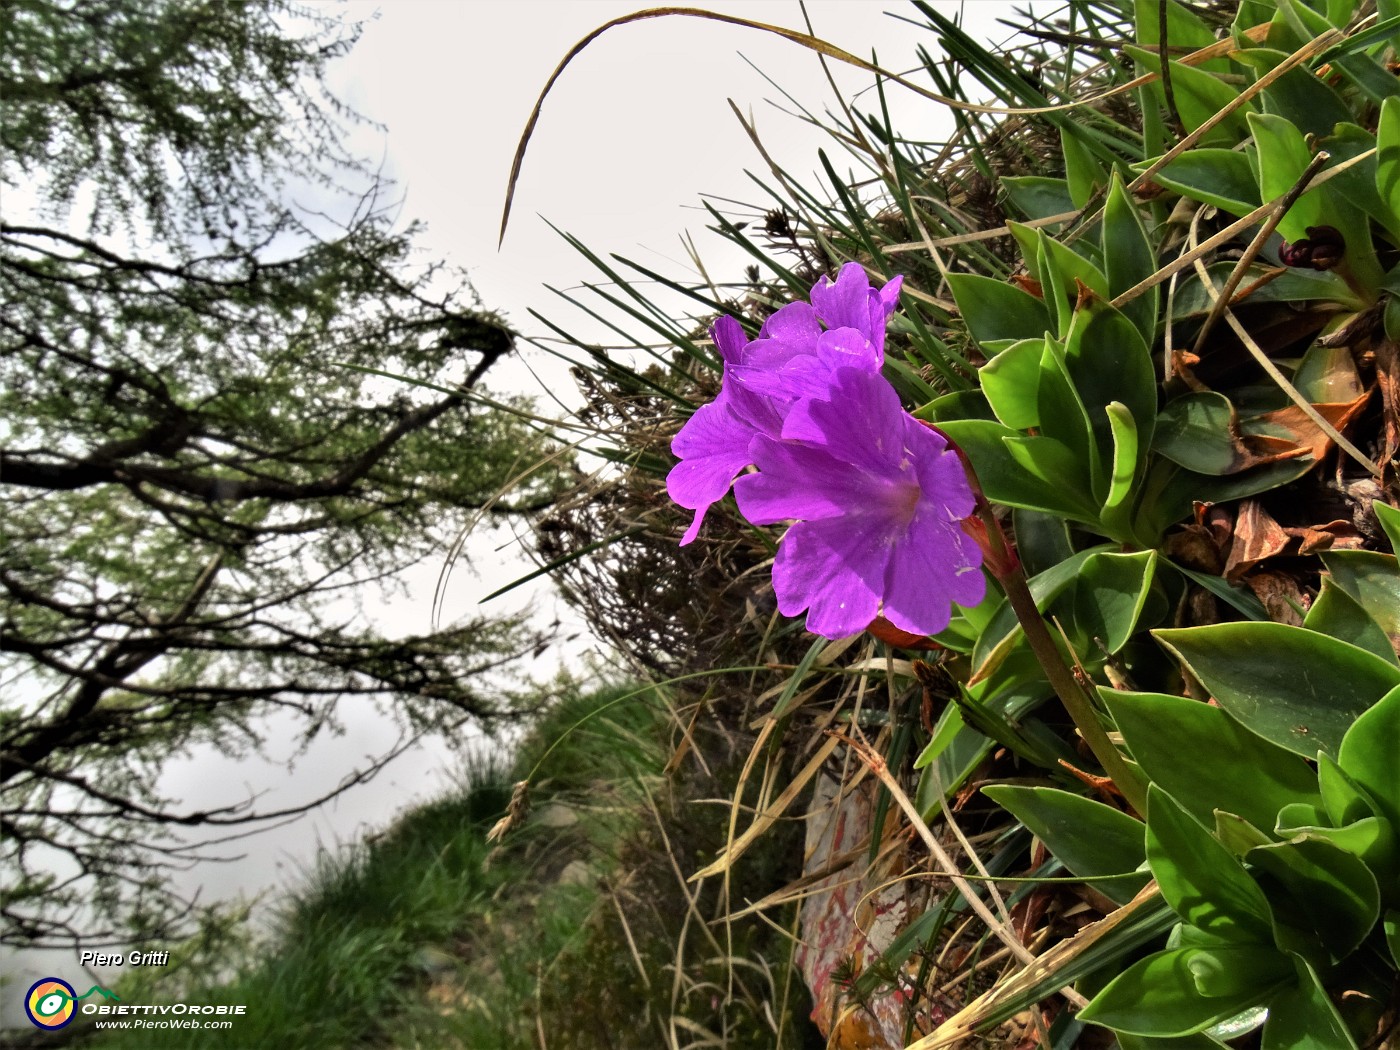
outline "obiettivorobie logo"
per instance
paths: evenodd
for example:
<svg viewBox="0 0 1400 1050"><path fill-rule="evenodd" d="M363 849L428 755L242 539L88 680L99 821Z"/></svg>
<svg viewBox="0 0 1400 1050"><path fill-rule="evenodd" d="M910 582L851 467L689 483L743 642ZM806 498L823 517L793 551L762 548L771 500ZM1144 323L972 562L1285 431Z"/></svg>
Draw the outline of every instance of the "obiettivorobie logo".
<svg viewBox="0 0 1400 1050"><path fill-rule="evenodd" d="M119 997L110 990L96 984L79 996L71 984L59 978L45 977L33 984L26 995L24 1004L27 1017L37 1027L47 1030L57 1030L65 1027L74 1019L76 1002L95 994L110 1000L119 1001Z"/></svg>

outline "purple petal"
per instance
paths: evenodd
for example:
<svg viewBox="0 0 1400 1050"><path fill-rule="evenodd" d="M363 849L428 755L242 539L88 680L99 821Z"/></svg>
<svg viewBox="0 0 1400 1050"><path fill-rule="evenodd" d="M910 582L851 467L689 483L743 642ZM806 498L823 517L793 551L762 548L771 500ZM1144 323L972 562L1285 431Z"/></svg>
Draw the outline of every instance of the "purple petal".
<svg viewBox="0 0 1400 1050"><path fill-rule="evenodd" d="M964 465L956 453L947 449L946 441L940 435L919 423L911 417L906 417L908 421L905 438L906 446L914 454L917 474L924 500L938 507L941 515L949 520L961 521L976 510L976 502Z"/></svg>
<svg viewBox="0 0 1400 1050"><path fill-rule="evenodd" d="M790 409L784 422L783 435L785 439L820 444L834 458L883 476L890 481L917 481L910 463L905 463L904 450L908 419L892 386L882 376L851 368L843 368L836 371L828 401L802 400Z"/></svg>
<svg viewBox="0 0 1400 1050"><path fill-rule="evenodd" d="M933 504L921 504L904 535L898 538L891 551L883 591L885 617L901 629L920 634L935 634L945 629L950 621L953 603L975 606L985 595L985 579L979 569L981 553L975 542L953 521L942 516Z"/></svg>
<svg viewBox="0 0 1400 1050"><path fill-rule="evenodd" d="M735 485L735 494L743 517L755 524L769 524L796 519L816 520L850 515L855 508L868 508L888 503L888 484L883 478L860 471L834 458L824 449L760 437L754 440L751 450L760 473L743 476Z"/></svg>
<svg viewBox="0 0 1400 1050"><path fill-rule="evenodd" d="M784 385L771 375L743 366L726 367L724 389L732 416L748 430L749 434L763 434L775 438L780 436L792 400L785 392Z"/></svg>
<svg viewBox="0 0 1400 1050"><path fill-rule="evenodd" d="M681 506L698 511L682 542L684 546L696 537L706 509L726 494L735 475L752 462L748 449L753 433L733 417L722 399L699 408L672 441L672 451L680 460L667 475L667 489L672 500Z"/></svg>
<svg viewBox="0 0 1400 1050"><path fill-rule="evenodd" d="M869 281L864 269L858 263L848 263L841 268L834 283L824 276L811 289L811 301L818 316L829 329L855 328L869 339L871 318Z"/></svg>
<svg viewBox="0 0 1400 1050"><path fill-rule="evenodd" d="M794 302L783 307L767 318L760 331L760 340L769 338L791 343L815 342L822 330L818 322L816 312L808 302Z"/></svg>
<svg viewBox="0 0 1400 1050"><path fill-rule="evenodd" d="M878 519L850 516L818 522L800 522L789 529L781 542L773 569L774 587L781 613L793 617L808 609L807 630L829 638L843 637L864 630L876 615L889 551Z"/></svg>
<svg viewBox="0 0 1400 1050"><path fill-rule="evenodd" d="M717 319L712 326L711 332L713 340L725 363L735 364L740 361L748 341L741 325L736 319L726 315Z"/></svg>
<svg viewBox="0 0 1400 1050"><path fill-rule="evenodd" d="M849 327L839 327L822 334L817 345L817 356L830 363L829 367L857 367L865 371L875 373L880 371L884 363L883 353L867 337L861 330Z"/></svg>

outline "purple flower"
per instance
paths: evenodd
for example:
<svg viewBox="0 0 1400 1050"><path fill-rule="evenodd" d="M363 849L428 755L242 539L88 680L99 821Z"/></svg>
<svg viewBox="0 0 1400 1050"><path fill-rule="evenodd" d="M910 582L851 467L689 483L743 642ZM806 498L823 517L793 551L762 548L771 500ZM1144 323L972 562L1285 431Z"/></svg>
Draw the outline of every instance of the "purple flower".
<svg viewBox="0 0 1400 1050"><path fill-rule="evenodd" d="M905 413L893 388L880 374L844 366L834 371L827 399L802 399L788 411L780 439L759 434L750 446L760 472L739 478L734 487L740 510L755 525L797 519L781 541L772 573L780 612L793 617L807 609L807 630L833 639L864 630L879 613L903 630L932 635L948 626L952 604L976 605L986 592L979 547L958 524L975 509L975 500L961 462L942 437Z"/></svg>
<svg viewBox="0 0 1400 1050"><path fill-rule="evenodd" d="M756 461L752 449L755 438L782 439L787 413L802 399L826 399L836 370L850 367L876 375L882 365L886 323L897 303L902 278L896 277L878 291L871 289L865 271L854 262L843 267L834 283L823 276L811 290L811 303L791 303L769 316L756 340L746 343L741 326L731 317L720 317L711 331L724 363L721 391L715 401L698 409L672 442L672 451L680 460L667 477L668 493L676 503L697 512L681 543L688 544L696 537L708 507L723 497L738 473Z"/></svg>

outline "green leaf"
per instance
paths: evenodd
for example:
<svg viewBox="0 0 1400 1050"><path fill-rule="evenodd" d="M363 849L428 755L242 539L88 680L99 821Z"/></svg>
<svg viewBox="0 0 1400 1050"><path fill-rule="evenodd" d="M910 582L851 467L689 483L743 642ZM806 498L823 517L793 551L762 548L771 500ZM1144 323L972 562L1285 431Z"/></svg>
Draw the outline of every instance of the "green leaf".
<svg viewBox="0 0 1400 1050"><path fill-rule="evenodd" d="M1376 187L1379 197L1386 202L1400 201L1400 98L1391 97L1381 107L1377 130ZM1400 551L1400 544L1396 544L1396 549Z"/></svg>
<svg viewBox="0 0 1400 1050"><path fill-rule="evenodd" d="M1384 532L1389 540L1394 551L1400 552L1400 511L1378 500L1374 500L1371 504L1371 508Z"/></svg>
<svg viewBox="0 0 1400 1050"><path fill-rule="evenodd" d="M1262 92L1262 98L1265 111L1291 121L1306 135L1321 137L1331 134L1336 124L1353 120L1353 113L1335 92L1307 67L1293 67ZM1262 75L1275 69L1287 56L1284 51L1260 47L1245 49L1238 54L1238 60Z"/></svg>
<svg viewBox="0 0 1400 1050"><path fill-rule="evenodd" d="M1311 967L1303 963L1301 978L1297 985L1281 989L1270 999L1260 1050L1357 1050L1357 1045Z"/></svg>
<svg viewBox="0 0 1400 1050"><path fill-rule="evenodd" d="M1121 1050L1220 1050L1224 1044L1204 1033L1194 1035L1177 1037L1142 1037L1118 1033L1118 1044Z"/></svg>
<svg viewBox="0 0 1400 1050"><path fill-rule="evenodd" d="M1304 617L1304 627L1352 643L1392 663L1400 664L1385 632L1371 615L1330 576L1323 576L1320 594Z"/></svg>
<svg viewBox="0 0 1400 1050"><path fill-rule="evenodd" d="M1227 149L1204 148L1187 151L1152 177L1157 183L1190 199L1211 205L1238 217L1249 214L1261 205L1259 185L1248 155ZM1148 163L1132 165L1138 171L1146 170Z"/></svg>
<svg viewBox="0 0 1400 1050"><path fill-rule="evenodd" d="M1186 394L1169 402L1157 418L1153 446L1155 451L1193 472L1210 475L1233 474L1248 468L1253 460L1239 439L1239 421L1233 404L1222 394L1212 391L1200 391Z"/></svg>
<svg viewBox="0 0 1400 1050"><path fill-rule="evenodd" d="M1174 61L1168 61L1177 111L1187 132L1194 132L1238 98L1239 90L1206 71ZM1235 109L1201 141L1210 144L1241 141L1249 134L1244 114L1256 111L1252 104L1247 103ZM1124 50L1151 72L1161 73L1161 61L1157 52L1127 45Z"/></svg>
<svg viewBox="0 0 1400 1050"><path fill-rule="evenodd" d="M1031 831L1068 870L1081 877L1124 875L1123 879L1095 883L1096 887L1117 903L1126 903L1146 884L1150 876L1135 870L1145 861L1144 824L1114 808L1080 795L1048 787L1029 787L1000 784L983 787L983 793L1006 809Z"/></svg>
<svg viewBox="0 0 1400 1050"><path fill-rule="evenodd" d="M1002 339L1034 339L1043 336L1051 327L1051 318L1043 302L1013 285L985 276L969 274L950 274L947 279L961 315L972 337L980 343Z"/></svg>
<svg viewBox="0 0 1400 1050"><path fill-rule="evenodd" d="M1079 476L1090 482L1089 490L1091 495L1097 487L1100 449L1093 439L1093 428L1088 411L1077 390L1069 371L1064 349L1057 341L1047 339L1041 359L1037 393L1041 435L1055 440L1074 456L1071 476Z"/></svg>
<svg viewBox="0 0 1400 1050"><path fill-rule="evenodd" d="M1359 857L1322 838L1305 833L1286 841L1254 848L1246 856L1267 899L1274 923L1274 939L1279 947L1321 967L1337 963L1356 949L1371 931L1380 915L1380 894L1376 877Z"/></svg>
<svg viewBox="0 0 1400 1050"><path fill-rule="evenodd" d="M1175 0L1166 0L1166 32L1168 43L1172 46L1196 51L1215 42L1215 35L1208 24L1192 11ZM1164 0L1134 0L1133 9L1137 43L1146 47L1155 47L1161 43L1161 5Z"/></svg>
<svg viewBox="0 0 1400 1050"><path fill-rule="evenodd" d="M1070 637L1087 663L1097 660L1101 651L1100 645L1110 653L1117 653L1135 632L1154 580L1157 560L1154 550L1128 554L1098 551L1085 561L1074 585Z"/></svg>
<svg viewBox="0 0 1400 1050"><path fill-rule="evenodd" d="M1262 828L1273 828L1277 811L1292 803L1320 804L1321 800L1313 771L1300 757L1251 733L1218 707L1181 697L1160 694L1116 692L1101 687L1100 693L1131 754L1150 780L1163 789L1200 822L1210 824L1217 809L1233 813Z"/></svg>
<svg viewBox="0 0 1400 1050"><path fill-rule="evenodd" d="M1045 350L1045 340L1041 338L1019 341L996 355L979 370L982 389L997 418L1006 426L1018 430L1028 430L1039 426L1038 396L1041 360Z"/></svg>
<svg viewBox="0 0 1400 1050"><path fill-rule="evenodd" d="M1378 157L1363 158L1362 154L1378 149L1376 137L1356 124L1345 122L1338 125L1334 133L1324 138L1319 146L1333 156L1327 167L1338 167L1349 161L1357 161L1329 181L1327 192L1331 195L1339 195L1358 207L1385 229L1393 241L1400 241L1400 197L1384 198L1379 191Z"/></svg>
<svg viewBox="0 0 1400 1050"><path fill-rule="evenodd" d="M1037 220L1073 212L1075 208L1066 179L1035 176L1004 176L1001 180L1011 204L1029 220Z"/></svg>
<svg viewBox="0 0 1400 1050"><path fill-rule="evenodd" d="M1102 221L1102 247L1109 298L1114 298L1132 288L1156 271L1156 254L1148 237L1138 210L1126 191L1122 180L1116 172L1112 176ZM1137 327L1146 345L1151 346L1155 337L1161 286L1155 286L1124 306L1122 310Z"/></svg>
<svg viewBox="0 0 1400 1050"><path fill-rule="evenodd" d="M1222 810L1216 810L1214 814L1214 834L1218 841L1232 854L1242 858L1249 850L1273 841L1267 834L1241 816ZM1302 803L1301 807L1310 811L1314 808Z"/></svg>
<svg viewBox="0 0 1400 1050"><path fill-rule="evenodd" d="M1360 714L1400 683L1400 669L1357 647L1304 628L1275 623L1227 623L1194 628L1154 630L1154 637L1184 662L1227 712L1252 732L1298 754L1311 757L1319 751L1335 754L1347 729Z"/></svg>
<svg viewBox="0 0 1400 1050"><path fill-rule="evenodd" d="M1284 816L1281 812L1278 831L1281 836L1291 839L1302 836L1326 842L1359 859L1375 878L1383 900L1400 900L1400 840L1388 822L1378 817L1366 817L1341 827L1302 824L1284 828Z"/></svg>
<svg viewBox="0 0 1400 1050"><path fill-rule="evenodd" d="M1149 786L1146 846L1147 858L1165 899L1186 924L1225 941L1246 944L1270 944L1271 936L1269 902L1239 860L1155 783Z"/></svg>
<svg viewBox="0 0 1400 1050"><path fill-rule="evenodd" d="M1295 184L1313 158L1302 133L1294 124L1279 115L1251 114L1248 121L1258 149L1259 165L1259 194L1264 201L1286 194ZM1312 189L1302 194L1284 216L1277 228L1286 241L1294 241L1306 237L1306 227L1337 223L1324 216L1324 198L1319 189Z"/></svg>
<svg viewBox="0 0 1400 1050"><path fill-rule="evenodd" d="M1138 962L1114 979L1079 1013L1080 1019L1131 1034L1162 1037L1193 1035L1260 1002L1293 978L1293 967L1283 955L1271 948L1248 946L1190 947L1160 952ZM1231 988L1231 993L1207 997L1199 990L1202 983L1213 990Z"/></svg>
<svg viewBox="0 0 1400 1050"><path fill-rule="evenodd" d="M1066 471L1083 471L1071 452L1057 441L1045 437L1025 438L1017 431L997 423L981 420L951 420L939 426L968 456L974 467L984 492L990 500L1004 505L1054 513L1078 521L1090 523L1097 521L1097 507L1091 500L1087 481L1063 476ZM1026 470L1025 463L1035 464L1033 471ZM1045 479L1056 477L1054 483ZM1013 454L1012 444L1018 446Z"/></svg>
<svg viewBox="0 0 1400 1050"><path fill-rule="evenodd" d="M917 418L940 424L950 420L973 419L982 419L995 422L995 416L983 391L979 389L956 391L937 398L911 413Z"/></svg>
<svg viewBox="0 0 1400 1050"><path fill-rule="evenodd" d="M1400 909L1391 908L1384 914L1383 925L1385 938L1392 962L1400 969Z"/></svg>
<svg viewBox="0 0 1400 1050"><path fill-rule="evenodd" d="M1322 554L1323 563L1333 582L1347 593L1376 623L1386 636L1391 647L1390 662L1396 662L1394 646L1400 643L1400 565L1394 555L1368 551L1329 551Z"/></svg>
<svg viewBox="0 0 1400 1050"><path fill-rule="evenodd" d="M1071 557L1074 552L1066 522L1057 516L1029 510L1019 509L1013 511L1012 518L1016 549L1027 576L1034 576Z"/></svg>
<svg viewBox="0 0 1400 1050"><path fill-rule="evenodd" d="M1140 452L1138 467L1145 465L1146 452L1153 439L1157 414L1157 384L1150 351L1140 332L1127 316L1101 299L1091 298L1075 310L1065 344L1065 365L1076 392L1086 411L1102 461L1112 462L1113 442L1107 411L1109 405L1120 403L1128 409L1136 425Z"/></svg>
<svg viewBox="0 0 1400 1050"><path fill-rule="evenodd" d="M1343 738L1337 760L1341 769L1369 794L1380 809L1378 815L1384 817L1395 831L1400 835L1400 687L1396 687L1359 716Z"/></svg>
<svg viewBox="0 0 1400 1050"><path fill-rule="evenodd" d="M1066 180L1074 207L1083 209L1091 198L1096 188L1107 181L1107 174L1101 164L1077 134L1072 133L1067 125L1061 128L1061 144L1066 170Z"/></svg>
<svg viewBox="0 0 1400 1050"><path fill-rule="evenodd" d="M1338 272L1292 268L1256 288L1248 297L1247 303L1325 301L1339 304L1355 310L1363 309L1366 305L1347 284ZM1212 302L1200 281L1188 281L1179 288L1172 304L1173 319L1203 316L1211 311ZM1211 264L1208 271L1217 288L1224 284L1236 264L1229 262ZM1270 272L1270 268L1256 263L1247 270L1241 287L1247 287Z"/></svg>
<svg viewBox="0 0 1400 1050"><path fill-rule="evenodd" d="M944 710L936 725L931 739L914 763L914 768L920 769L932 763L950 747L960 731L964 728L961 712L957 705L949 704Z"/></svg>
<svg viewBox="0 0 1400 1050"><path fill-rule="evenodd" d="M1318 782L1328 820L1334 826L1343 826L1367 817L1380 815L1382 811L1369 791L1361 786L1352 776L1342 769L1335 758L1321 753L1318 758Z"/></svg>
<svg viewBox="0 0 1400 1050"><path fill-rule="evenodd" d="M1128 408L1119 402L1114 402L1106 407L1113 441L1109 491L1104 501L1105 518L1112 512L1123 509L1137 479L1140 444L1136 422Z"/></svg>

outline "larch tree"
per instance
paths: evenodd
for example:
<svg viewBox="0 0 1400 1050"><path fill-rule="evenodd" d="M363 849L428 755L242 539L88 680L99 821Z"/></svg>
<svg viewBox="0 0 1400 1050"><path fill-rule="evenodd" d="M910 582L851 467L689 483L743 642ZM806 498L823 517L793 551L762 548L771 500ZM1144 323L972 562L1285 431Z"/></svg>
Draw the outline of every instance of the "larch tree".
<svg viewBox="0 0 1400 1050"><path fill-rule="evenodd" d="M7 0L0 8L0 110L4 199L0 246L0 730L0 803L7 881L0 940L23 946L85 944L174 931L188 907L170 893L167 868L190 857L175 828L197 826L230 836L271 817L250 797L198 812L158 790L162 760L204 745L235 756L259 749L269 713L292 718L303 741L337 725L338 705L369 704L394 712L408 737L506 714L488 672L540 643L518 622L479 620L412 637L392 637L368 624L352 600L442 550L475 515L527 514L548 504L563 467L539 470L523 485L510 480L550 451L522 415L493 408L479 385L490 366L513 349L512 331L479 304L460 275L414 257L415 227L400 228L390 187L344 145L356 117L328 93L326 66L353 45L358 28L279 0Z"/></svg>

